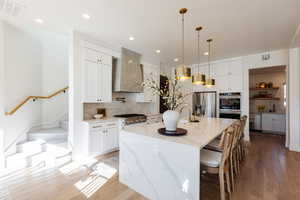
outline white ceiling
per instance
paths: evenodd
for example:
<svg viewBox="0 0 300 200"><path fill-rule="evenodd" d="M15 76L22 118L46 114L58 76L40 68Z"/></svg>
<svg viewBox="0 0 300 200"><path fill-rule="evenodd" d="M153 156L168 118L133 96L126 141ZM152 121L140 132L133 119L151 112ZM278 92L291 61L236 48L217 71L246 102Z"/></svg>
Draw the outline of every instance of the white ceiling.
<svg viewBox="0 0 300 200"><path fill-rule="evenodd" d="M154 62L168 62L174 64L173 59L181 55L180 43L181 29L180 17L177 11L184 6L189 9L186 19L186 64L197 63L196 52L196 35L194 28L200 25L204 27L201 37L202 54L208 49L205 40L210 37L214 38L213 49L213 59L218 59L238 56L284 48L289 46L300 22L300 0L154 0L150 1L144 0L22 0L26 6L18 17L7 16L3 11L0 17L7 19L11 22L25 25L29 27L37 27L66 34L75 29L113 45L121 45L142 53L146 60ZM91 17L90 21L81 18L81 13L88 13ZM36 18L44 19L44 24L40 25L32 21ZM127 40L130 35L137 38L133 41ZM155 53L156 48L162 50L159 55ZM202 61L204 62L206 57L202 55Z"/></svg>

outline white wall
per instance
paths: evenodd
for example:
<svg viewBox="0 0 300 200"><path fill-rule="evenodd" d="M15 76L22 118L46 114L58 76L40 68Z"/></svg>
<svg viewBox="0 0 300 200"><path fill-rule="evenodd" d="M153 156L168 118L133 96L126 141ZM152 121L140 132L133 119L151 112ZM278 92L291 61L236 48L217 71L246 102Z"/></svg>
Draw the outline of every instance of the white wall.
<svg viewBox="0 0 300 200"><path fill-rule="evenodd" d="M61 88L68 86L68 48L69 42L68 37L39 30L30 30L23 27L16 27L1 21L3 24L4 39L2 44L4 49L3 50L4 59L0 60L4 62L4 69L0 76L4 76L4 83L0 87L0 95L3 88L4 92L0 97L0 132L3 123L4 147L6 154L14 153L15 147L15 143L26 139L26 134L32 127L44 125L51 126L57 126L59 121L68 111L68 94L61 94L49 100L39 100L35 102L30 101L23 106L13 116L2 116L4 112L1 112L2 106L5 111L9 111L21 102L28 96L37 95L43 95L47 96ZM2 71L0 62L0 73ZM0 57L2 55L0 49Z"/></svg>
<svg viewBox="0 0 300 200"><path fill-rule="evenodd" d="M290 49L289 54L289 95L290 93L289 100L289 111L290 109L289 116L289 128L290 132L289 137L290 140L289 145L290 149L296 151L300 151L300 127L299 123L300 117L300 67L300 48L293 48L295 49Z"/></svg>
<svg viewBox="0 0 300 200"><path fill-rule="evenodd" d="M69 37L61 35L51 33L44 33L41 39L42 43L43 50L42 63L43 61L42 72L42 95L46 96L58 90L68 86L68 70L69 58L68 60L69 52L69 44L70 42ZM64 118L68 111L68 93L64 94L61 94L51 99L42 101L42 124L45 126L58 126L59 120Z"/></svg>
<svg viewBox="0 0 300 200"><path fill-rule="evenodd" d="M19 103L26 97L32 95L41 94L42 90L41 78L42 64L42 46L38 40L27 33L19 29L8 24L4 24L4 42L5 82L4 101L5 110L7 111L11 109ZM12 116L6 116L4 119L4 127L5 135L4 142L6 148L16 140L19 136L23 137L26 132L33 126L31 125L40 123L41 115L41 104L38 100L37 102L30 102Z"/></svg>
<svg viewBox="0 0 300 200"><path fill-rule="evenodd" d="M4 113L4 25L2 21L0 21L0 169L4 167L4 116L5 118Z"/></svg>

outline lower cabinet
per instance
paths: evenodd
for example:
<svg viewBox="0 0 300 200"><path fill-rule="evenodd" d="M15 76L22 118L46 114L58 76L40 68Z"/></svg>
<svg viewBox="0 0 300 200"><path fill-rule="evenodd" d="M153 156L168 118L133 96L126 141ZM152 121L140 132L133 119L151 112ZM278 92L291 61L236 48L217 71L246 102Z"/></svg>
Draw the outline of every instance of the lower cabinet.
<svg viewBox="0 0 300 200"><path fill-rule="evenodd" d="M285 116L286 115L282 114L263 113L262 116L262 131L266 132L283 133L286 131L286 121Z"/></svg>
<svg viewBox="0 0 300 200"><path fill-rule="evenodd" d="M109 123L95 123L89 124L86 130L86 134L84 134L88 137L87 144L86 142L88 154L90 156L95 156L100 155L114 151L118 149L119 147L119 127L118 122L111 122Z"/></svg>

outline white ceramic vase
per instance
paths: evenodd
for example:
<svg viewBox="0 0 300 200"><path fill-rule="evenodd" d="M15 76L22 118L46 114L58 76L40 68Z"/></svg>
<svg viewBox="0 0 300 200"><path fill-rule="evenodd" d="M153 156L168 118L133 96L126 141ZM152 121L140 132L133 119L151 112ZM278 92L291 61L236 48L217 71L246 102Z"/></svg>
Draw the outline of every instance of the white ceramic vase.
<svg viewBox="0 0 300 200"><path fill-rule="evenodd" d="M178 122L179 120L179 116L180 116L179 112L171 110L168 110L163 113L163 119L165 126L166 130L169 131L176 131Z"/></svg>

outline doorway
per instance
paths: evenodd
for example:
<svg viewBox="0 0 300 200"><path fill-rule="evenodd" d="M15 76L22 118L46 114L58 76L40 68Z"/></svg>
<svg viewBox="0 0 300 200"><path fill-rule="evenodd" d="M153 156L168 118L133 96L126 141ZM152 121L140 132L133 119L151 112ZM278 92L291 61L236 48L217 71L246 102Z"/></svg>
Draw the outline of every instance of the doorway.
<svg viewBox="0 0 300 200"><path fill-rule="evenodd" d="M284 144L286 138L287 116L287 70L286 66L274 66L265 68L251 69L249 71L249 109L250 137L254 135L260 134L266 136L274 136L282 138Z"/></svg>

